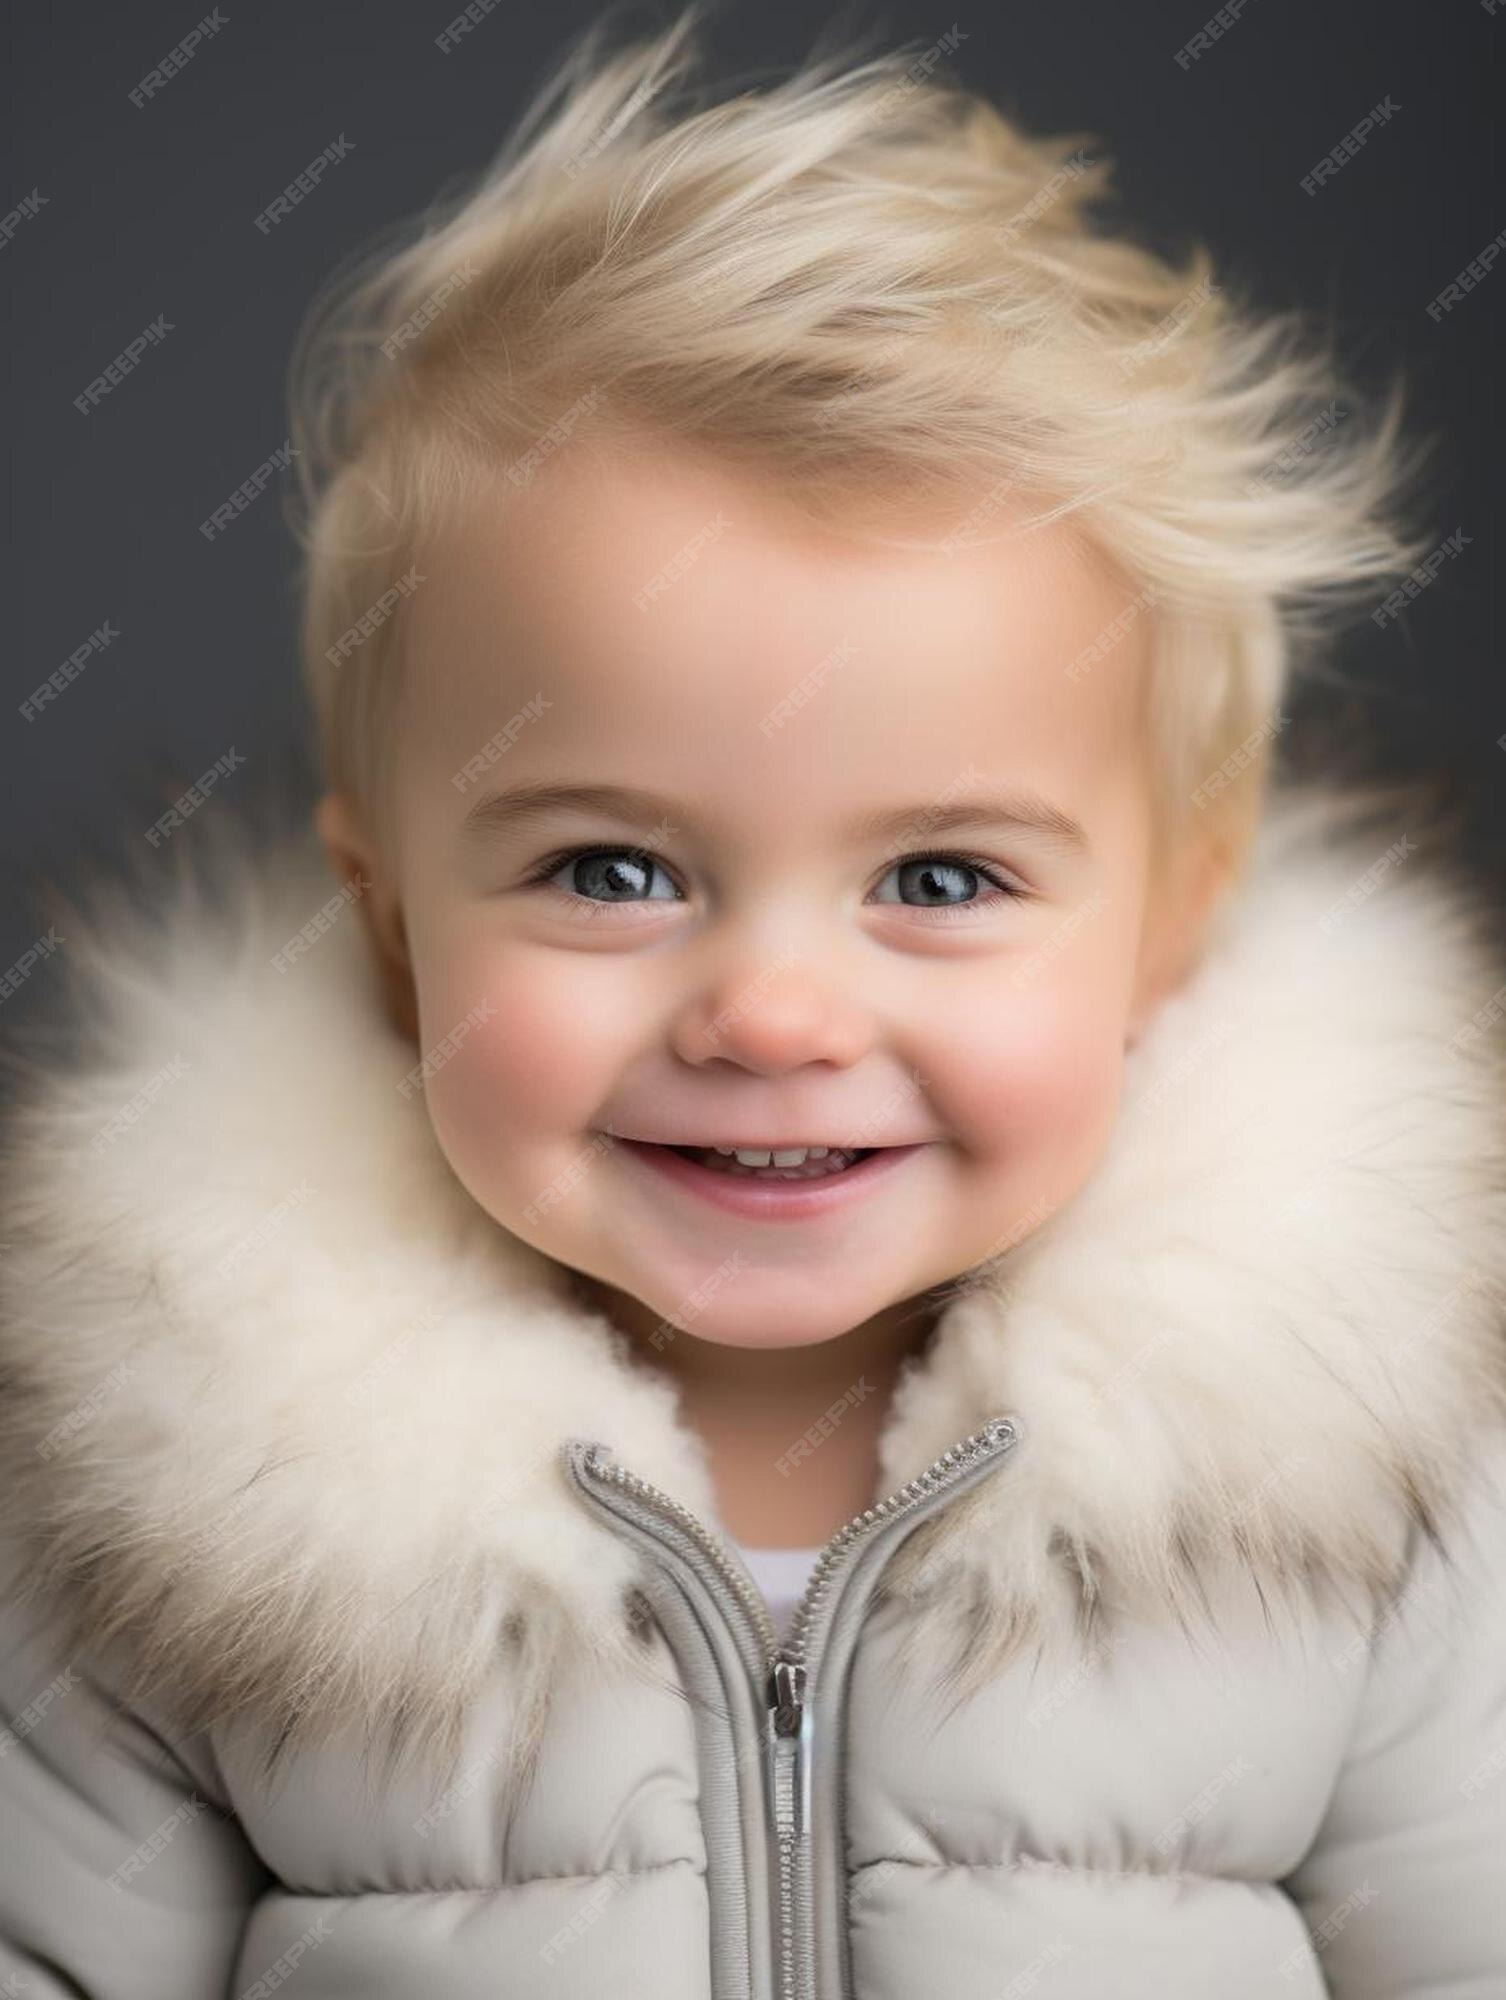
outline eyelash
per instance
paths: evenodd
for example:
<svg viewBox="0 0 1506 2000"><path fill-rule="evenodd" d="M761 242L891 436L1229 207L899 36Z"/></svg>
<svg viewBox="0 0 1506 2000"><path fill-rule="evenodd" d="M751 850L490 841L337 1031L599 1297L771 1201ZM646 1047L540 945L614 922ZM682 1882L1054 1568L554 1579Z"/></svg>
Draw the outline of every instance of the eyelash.
<svg viewBox="0 0 1506 2000"><path fill-rule="evenodd" d="M1026 901L1030 892L997 872L993 865L977 857L955 851L920 851L897 857L890 865L891 869L914 863L937 862L960 865L974 872L1000 892L1001 900ZM631 846L597 843L559 850L542 861L524 880L524 888L548 886L550 878L569 862L590 856L629 853L643 861L655 863L670 874L669 866L652 851ZM970 920L966 913L993 906L994 898L963 904L922 906L897 903L892 907L908 909L919 913L928 921ZM573 913L585 917L623 906L580 896L566 889L556 892L576 907Z"/></svg>

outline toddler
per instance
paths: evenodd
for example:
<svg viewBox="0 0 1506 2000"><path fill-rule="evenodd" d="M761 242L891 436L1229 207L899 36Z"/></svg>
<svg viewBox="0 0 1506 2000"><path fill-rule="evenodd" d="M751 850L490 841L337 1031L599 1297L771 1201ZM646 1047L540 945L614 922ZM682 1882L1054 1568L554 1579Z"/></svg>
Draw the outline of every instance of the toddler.
<svg viewBox="0 0 1506 2000"><path fill-rule="evenodd" d="M1335 424L1329 361L1213 282L1097 225L1107 168L1077 141L1031 138L913 52L815 61L764 92L697 91L689 13L639 47L581 43L480 182L325 294L295 360L307 670L323 779L312 823L257 839L215 805L172 852L198 856L146 910L103 897L65 924L80 1028L67 1055L24 1065L3 1164L0 1974L37 2000L337 2000L1207 2000L1428 2000L1506 1993L1506 1381L1501 979L1480 894L1437 852L1418 861L1395 795L1284 776L1277 739L1330 604L1376 599L1427 545L1393 524L1398 409Z"/></svg>

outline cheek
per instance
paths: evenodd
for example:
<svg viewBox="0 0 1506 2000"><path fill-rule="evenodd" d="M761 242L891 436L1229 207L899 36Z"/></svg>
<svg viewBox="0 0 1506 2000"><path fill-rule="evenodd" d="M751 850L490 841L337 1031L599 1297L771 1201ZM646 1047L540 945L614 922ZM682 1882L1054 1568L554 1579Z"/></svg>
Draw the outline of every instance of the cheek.
<svg viewBox="0 0 1506 2000"><path fill-rule="evenodd" d="M418 978L421 1048L431 1060L458 1023L477 1016L458 1051L432 1070L425 1087L431 1117L451 1158L474 1158L570 1137L589 1129L625 1056L627 1014L610 978L582 978L578 962L563 954L536 958L514 949L505 953L456 950L420 963Z"/></svg>
<svg viewBox="0 0 1506 2000"><path fill-rule="evenodd" d="M948 1092L953 1126L965 1146L979 1159L1016 1164L1054 1154L1067 1162L1095 1156L1113 1122L1122 1076L1124 1025L1121 1007L1106 1000L1103 992L1067 977L1038 977L1017 990L1007 986L986 1006L959 1020L953 1017L948 1042Z"/></svg>

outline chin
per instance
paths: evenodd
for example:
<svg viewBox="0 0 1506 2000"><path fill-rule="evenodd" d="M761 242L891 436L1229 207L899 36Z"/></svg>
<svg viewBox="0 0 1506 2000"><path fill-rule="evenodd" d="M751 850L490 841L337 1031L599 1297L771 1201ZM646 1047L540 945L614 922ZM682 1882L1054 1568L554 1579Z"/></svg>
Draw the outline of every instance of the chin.
<svg viewBox="0 0 1506 2000"><path fill-rule="evenodd" d="M649 1346L663 1349L676 1340L692 1339L708 1345L770 1351L812 1346L841 1337L879 1308L857 1301L847 1308L827 1294L820 1299L793 1303L782 1296L753 1296L734 1301L729 1294L738 1274L730 1275L727 1290L716 1296L708 1283L705 1298L698 1304L681 1289L666 1295L662 1305L649 1286L640 1291L616 1288L630 1303L632 1325Z"/></svg>
<svg viewBox="0 0 1506 2000"><path fill-rule="evenodd" d="M777 1325L772 1326L767 1314L750 1323L740 1320L725 1326L708 1324L709 1315L702 1317L686 1330L688 1336L712 1345L764 1350L785 1350L816 1345L840 1337L867 1316L859 1311L850 1316L843 1314L834 1319L828 1314L808 1325L791 1323L787 1315L779 1316Z"/></svg>

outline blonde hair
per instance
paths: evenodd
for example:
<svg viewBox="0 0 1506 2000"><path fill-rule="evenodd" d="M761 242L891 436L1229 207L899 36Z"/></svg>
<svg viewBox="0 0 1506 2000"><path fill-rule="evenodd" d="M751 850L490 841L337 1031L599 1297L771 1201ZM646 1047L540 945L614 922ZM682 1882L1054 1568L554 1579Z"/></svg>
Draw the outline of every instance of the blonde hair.
<svg viewBox="0 0 1506 2000"><path fill-rule="evenodd" d="M499 480L524 490L551 451L630 423L728 454L820 508L869 490L958 502L958 533L997 533L1002 496L1040 498L1035 523L1073 516L1136 589L1127 617L1063 671L1109 674L1129 621L1146 618L1151 661L1146 698L1163 832L1196 827L1235 865L1255 825L1291 669L1326 636L1330 609L1410 566L1429 544L1387 520L1398 477L1399 386L1367 417L1296 313L1260 313L1229 295L1200 246L1183 267L1097 225L1089 209L1110 178L1088 135L1029 137L988 103L938 77L947 37L928 51L813 56L785 82L716 99L694 78L694 4L661 34L612 53L599 21L556 70L478 181L328 284L307 318L292 363L292 418L303 497L303 653L327 782L351 795L374 830L384 826L405 615L420 537Z"/></svg>

